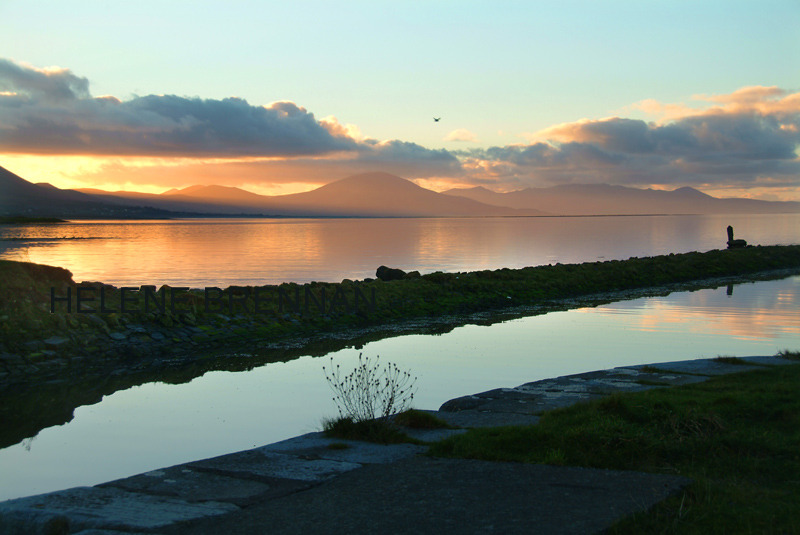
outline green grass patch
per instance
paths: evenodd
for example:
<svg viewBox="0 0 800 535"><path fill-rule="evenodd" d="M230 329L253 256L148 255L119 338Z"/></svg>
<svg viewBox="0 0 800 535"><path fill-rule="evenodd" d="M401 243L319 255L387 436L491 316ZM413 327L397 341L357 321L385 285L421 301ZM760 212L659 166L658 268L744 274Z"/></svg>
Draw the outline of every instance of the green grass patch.
<svg viewBox="0 0 800 535"><path fill-rule="evenodd" d="M408 409L392 417L393 424L414 429L432 429L453 428L448 423L430 413L414 409Z"/></svg>
<svg viewBox="0 0 800 535"><path fill-rule="evenodd" d="M751 364L746 361L738 357L732 356L726 356L722 355L714 358L715 362L723 364L740 365L746 365Z"/></svg>
<svg viewBox="0 0 800 535"><path fill-rule="evenodd" d="M636 393L616 394L600 400L545 413L537 426L482 429L451 437L433 445L430 450L433 455L504 461L516 461L678 474L696 481L685 492L667 500L652 510L626 519L614 528L616 533L800 533L799 497L800 489L800 366L777 366L761 370L715 377L702 383Z"/></svg>
<svg viewBox="0 0 800 535"><path fill-rule="evenodd" d="M467 273L435 273L388 282L372 279L334 283L283 284L254 287L229 287L226 296L235 295L235 301L224 298L216 291L175 291L179 303L174 314L169 303L162 312L155 303L161 299L172 302L172 290L162 287L153 291L150 304L146 305L147 290L128 291L127 311L123 312L120 289L97 283L81 283L83 296L95 300L83 302L84 308L97 310L102 289L107 310L117 310L132 323L169 326L185 324L224 328L218 338L253 336L251 323L256 322L270 331L258 334L272 340L284 337L300 337L325 332L384 325L434 316L453 316L525 306L561 307L565 299L619 291L637 291L664 285L705 285L702 281L720 277L745 277L769 270L800 268L800 245L790 245L696 252L614 261L478 271ZM6 286L0 305L0 317L8 316L0 326L0 332L12 352L33 336L49 336L64 329L62 324L70 316L92 327L83 316L75 312L78 287L67 270L22 262L0 261L0 278ZM60 299L72 291L71 313L66 311L66 301L55 304L56 314L50 314L51 288ZM231 329L231 317L244 317L244 325ZM106 320L113 314L95 312L101 319ZM19 336L22 329L32 332L25 336Z"/></svg>
<svg viewBox="0 0 800 535"><path fill-rule="evenodd" d="M345 440L357 440L384 444L407 443L421 443L402 432L398 427L386 420L380 419L360 421L356 421L349 417L343 417L335 419L323 420L323 432L327 437Z"/></svg>

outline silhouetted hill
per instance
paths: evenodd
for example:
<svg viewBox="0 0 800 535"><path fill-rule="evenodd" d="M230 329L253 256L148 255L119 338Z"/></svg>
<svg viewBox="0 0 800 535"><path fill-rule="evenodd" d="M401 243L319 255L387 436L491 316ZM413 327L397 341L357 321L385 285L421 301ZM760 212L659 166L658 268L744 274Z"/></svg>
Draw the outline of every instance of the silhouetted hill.
<svg viewBox="0 0 800 535"><path fill-rule="evenodd" d="M267 196L259 195L239 188L215 185L206 186L204 185L197 185L179 189L175 189L162 193L161 196L194 198L227 203L234 203L246 205L257 205L262 204Z"/></svg>
<svg viewBox="0 0 800 535"><path fill-rule="evenodd" d="M159 195L124 192L109 193L98 190L81 190L109 203L125 204L134 201L141 205L175 211L199 211L218 214L243 214L273 216L338 217L410 217L543 215L543 211L519 210L487 205L477 201L450 196L428 190L400 177L385 173L366 173L342 179L308 192L275 196L258 195L238 188L214 185L208 186L198 185L180 189L172 189Z"/></svg>
<svg viewBox="0 0 800 535"><path fill-rule="evenodd" d="M602 185L565 185L546 188L530 188L507 193L497 193L482 187L447 190L445 194L467 198L490 204L521 209L546 209L552 213L563 215L700 214L727 213L800 213L800 202L776 202L747 199L721 199L713 197L690 187L683 187L672 191L634 188L622 186Z"/></svg>
<svg viewBox="0 0 800 535"><path fill-rule="evenodd" d="M104 202L95 196L72 190L62 190L47 183L35 184L29 182L0 166L0 215L15 215L35 217L113 218L136 218L169 217L176 214L135 206L120 206Z"/></svg>
<svg viewBox="0 0 800 535"><path fill-rule="evenodd" d="M279 206L297 211L306 211L324 215L348 215L382 217L466 216L542 215L541 211L527 210L522 211L501 207L488 205L478 201L450 196L423 188L403 178L386 173L375 172L351 176L331 183L309 192L271 197Z"/></svg>
<svg viewBox="0 0 800 535"><path fill-rule="evenodd" d="M202 214L211 215L264 215L264 210L260 205L253 206L214 196L198 196L183 194L181 190L173 190L159 194L120 191L110 192L95 189L83 188L78 191L92 195L96 199L111 204L127 206L133 204L154 209L198 215ZM249 192L243 192L258 198L263 197ZM197 186L201 188L212 188L215 186Z"/></svg>
<svg viewBox="0 0 800 535"><path fill-rule="evenodd" d="M62 190L47 183L33 184L0 166L0 215L40 216L84 218L137 218L222 216L375 217L475 217L498 216L651 214L761 213L800 212L800 202L773 202L744 199L717 199L690 187L667 191L607 185L566 185L547 188L531 188L508 193L497 193L482 187L449 190L443 193L434 192L395 175L378 172L355 175L333 182L309 192L276 196L263 196L234 187L197 185L156 194L132 192L108 192L96 189Z"/></svg>

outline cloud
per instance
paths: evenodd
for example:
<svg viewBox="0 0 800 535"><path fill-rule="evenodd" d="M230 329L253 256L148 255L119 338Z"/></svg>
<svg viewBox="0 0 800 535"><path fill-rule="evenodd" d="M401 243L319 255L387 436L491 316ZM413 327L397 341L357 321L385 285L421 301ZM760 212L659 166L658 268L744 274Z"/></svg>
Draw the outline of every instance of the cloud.
<svg viewBox="0 0 800 535"><path fill-rule="evenodd" d="M219 100L181 97L173 95L148 95L122 101L114 97L90 97L88 80L75 76L65 69L45 71L1 60L0 65L0 86L4 91L0 96L0 151L48 154L79 154L222 157L237 156L283 156L316 155L357 149L357 143L341 128L334 128L332 122L321 122L305 109L291 102L276 102L266 106L255 106L238 97Z"/></svg>
<svg viewBox="0 0 800 535"><path fill-rule="evenodd" d="M91 96L88 80L61 68L41 69L0 58L0 153L107 158L103 169L134 183L138 176L154 185L168 181L157 174L165 169L183 184L186 177L204 174L217 183L231 183L239 172L248 183L297 183L320 184L358 172L382 171L446 186L489 184L499 190L567 183L608 183L643 187L694 186L707 191L728 188L753 188L764 193L796 191L800 174L800 92L769 86L747 86L727 94L693 95L690 105L644 100L630 106L649 117L645 120L617 116L558 124L525 136L526 144L457 150L431 149L409 141L369 139L354 125L342 123L334 116L319 119L295 102L281 101L262 106L250 104L242 98L206 99L167 95L145 95L123 100L113 96ZM466 129L451 131L444 140L477 142L476 136ZM151 161L148 165L136 169L136 159Z"/></svg>
<svg viewBox="0 0 800 535"><path fill-rule="evenodd" d="M653 99L646 99L633 104L630 109L642 111L647 115L656 119L660 125L670 121L685 119L694 116L704 116L737 113L754 113L780 116L796 114L800 104L800 92L793 93L775 86L748 86L739 89L730 94L712 95L699 94L692 96L694 107L681 103L661 103ZM708 108L708 102L713 105Z"/></svg>
<svg viewBox="0 0 800 535"><path fill-rule="evenodd" d="M759 185L781 188L797 184L800 168L798 149L800 145L800 94L773 87L745 87L728 95L698 96L694 98L711 104L701 110L678 105L661 105L654 101L646 101L648 109L675 115L670 121L654 122L616 117L559 124L527 136L530 144L476 150L461 154L472 173L488 173L531 185L571 182L597 182L643 186L660 185L679 185L712 186L724 182L744 187Z"/></svg>
<svg viewBox="0 0 800 535"><path fill-rule="evenodd" d="M365 138L355 125L340 123L333 115L317 120L311 112L293 102L282 101L263 106L252 105L242 98L205 99L166 95L138 96L126 101L111 96L91 97L88 80L76 76L66 69L42 70L0 59L0 152L54 156L81 155L119 159L109 164L117 175L133 165L132 157L147 159L169 158L187 165L187 161L227 163L216 168L234 169L237 158L247 170L259 169L274 177L279 169L296 181L302 173L314 180L321 173L354 173L377 170L392 172L408 177L425 177L434 174L458 175L461 171L460 161L446 150L431 150L414 143L396 140L382 141ZM144 166L151 170L159 168L158 164ZM131 174L141 175L141 170Z"/></svg>
<svg viewBox="0 0 800 535"><path fill-rule="evenodd" d="M75 76L69 70L60 68L40 69L21 64L17 64L6 59L0 57L0 91L10 93L5 96L23 96L47 102L62 102L78 100L89 96L89 83L87 79Z"/></svg>
<svg viewBox="0 0 800 535"><path fill-rule="evenodd" d="M472 132L466 129L455 129L445 136L444 141L471 142L477 142L477 136Z"/></svg>

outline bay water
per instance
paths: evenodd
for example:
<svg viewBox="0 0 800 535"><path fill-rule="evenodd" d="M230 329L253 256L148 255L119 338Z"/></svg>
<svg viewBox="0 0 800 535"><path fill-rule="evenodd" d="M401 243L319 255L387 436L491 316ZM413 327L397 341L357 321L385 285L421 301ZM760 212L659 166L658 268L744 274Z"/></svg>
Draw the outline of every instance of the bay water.
<svg viewBox="0 0 800 535"><path fill-rule="evenodd" d="M245 372L211 371L184 384L146 383L105 396L98 404L78 407L69 423L44 429L18 444L0 450L0 500L98 483L179 463L250 448L320 429L321 419L338 414L321 368L332 360L346 369L355 366L359 353L395 363L417 376L415 407L434 410L448 399L500 387L511 387L540 379L618 366L721 356L771 355L782 349L800 349L800 275L789 278L623 301L610 304L503 321L489 325L464 325L444 334L398 336L336 351L323 357L304 356L287 362L270 363ZM666 217L331 220L202 220L131 222L74 222L66 224L0 227L0 257L68 267L79 280L99 280L117 285L178 284L196 287L373 277L377 265L429 271L462 271L623 258L724 247L726 225L733 225L738 237L763 245L800 243L800 215L760 216L686 216Z"/></svg>

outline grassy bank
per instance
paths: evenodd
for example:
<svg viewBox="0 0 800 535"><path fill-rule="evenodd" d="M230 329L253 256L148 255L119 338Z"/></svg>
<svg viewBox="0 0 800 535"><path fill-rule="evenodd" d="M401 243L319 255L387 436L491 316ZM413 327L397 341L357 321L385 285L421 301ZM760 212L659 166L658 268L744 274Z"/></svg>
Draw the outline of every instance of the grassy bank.
<svg viewBox="0 0 800 535"><path fill-rule="evenodd" d="M112 331L133 324L170 328L184 325L199 328L196 343L211 339L274 340L439 316L465 314L522 306L537 306L564 299L708 279L743 276L768 270L791 268L800 270L800 245L762 247L667 255L625 260L460 273L434 273L391 281L373 280L252 287L234 287L209 292L180 290L163 287L149 293L142 289L128 290L124 309L120 289L98 283L83 283L82 295L91 299L83 303L84 313L76 313L78 288L67 270L18 262L0 261L0 280L4 281L3 298L0 302L0 316L3 320L0 342L6 344L6 350L18 351L20 343L36 337L69 330ZM56 313L51 314L51 287L60 299L71 294L71 313L64 302L55 303Z"/></svg>
<svg viewBox="0 0 800 535"><path fill-rule="evenodd" d="M800 365L796 364L712 378L706 382L685 386L614 395L600 400L546 413L537 426L471 430L438 443L430 449L433 455L668 473L689 477L695 482L682 493L659 505L651 511L626 519L613 528L612 533L800 533L800 517L797 513L800 493L800 378ZM798 361L798 352L788 355Z"/></svg>

